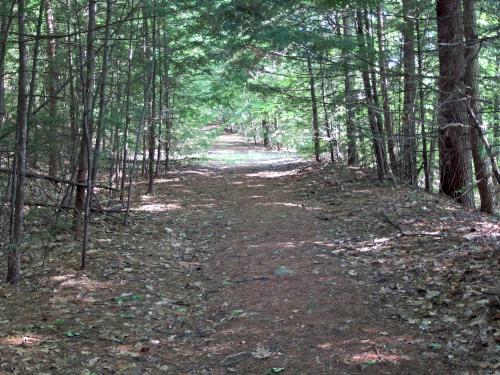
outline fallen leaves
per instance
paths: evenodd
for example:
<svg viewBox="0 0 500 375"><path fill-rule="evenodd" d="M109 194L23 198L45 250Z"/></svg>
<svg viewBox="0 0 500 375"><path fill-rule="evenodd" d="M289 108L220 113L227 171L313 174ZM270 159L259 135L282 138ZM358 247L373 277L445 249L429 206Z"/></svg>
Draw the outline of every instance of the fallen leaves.
<svg viewBox="0 0 500 375"><path fill-rule="evenodd" d="M255 358L260 359L265 359L271 357L272 353L272 351L268 348L263 347L261 346L257 346L257 348L252 352L252 356Z"/></svg>
<svg viewBox="0 0 500 375"><path fill-rule="evenodd" d="M372 294L399 317L421 330L444 338L443 343L435 343L434 350L439 345L448 359L454 363L475 361L482 368L498 369L500 365L500 347L498 343L500 335L500 308L498 288L500 281L500 264L499 260L500 226L494 219L472 212L465 211L453 203L418 190L395 189L368 187L366 178L361 177L344 185L345 190L332 188L326 182L313 199L329 202L334 198L336 203L330 212L335 213L335 236L324 241L333 245L327 252L341 260L344 272L372 290ZM330 175L323 170L305 176L303 183L308 186L310 180L326 180L340 176ZM353 191L357 192L355 205L351 195ZM365 282L367 278L372 280L372 284ZM322 215L327 216L331 213L326 211Z"/></svg>
<svg viewBox="0 0 500 375"><path fill-rule="evenodd" d="M266 371L265 375L269 375L280 374L284 372L285 370L284 368L278 367L274 367L272 368L271 368L267 371Z"/></svg>

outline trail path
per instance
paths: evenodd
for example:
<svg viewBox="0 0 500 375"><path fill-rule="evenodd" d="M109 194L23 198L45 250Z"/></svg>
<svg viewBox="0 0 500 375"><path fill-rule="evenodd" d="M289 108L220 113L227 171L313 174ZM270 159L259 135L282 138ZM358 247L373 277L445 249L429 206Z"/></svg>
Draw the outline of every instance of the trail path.
<svg viewBox="0 0 500 375"><path fill-rule="evenodd" d="M158 181L154 195L142 195L133 208L131 227L125 228L103 218L96 226L90 268L84 272L72 271L67 264L75 259L78 245L61 244L45 261L44 270L34 254L22 285L13 289L0 283L0 374L278 374L479 374L478 366L467 367L455 356L450 358L444 348L452 334L446 330L454 324L422 319L411 325L398 308L404 294L417 289L406 277L422 267L414 254L444 242L435 233L442 233L442 211L434 212L435 198L427 194L419 200L417 209L411 205L394 212L387 204L387 199L401 199L407 192L383 186L369 186L366 179L358 183L355 169L329 180L303 168L307 165L291 156L270 152L247 144L236 136L221 137L205 166L186 167ZM488 257L495 244L498 224L471 213L478 224L475 230L484 240L482 249ZM405 209L416 210L429 220L429 228L414 220L405 220ZM445 248L466 242L458 235L446 235ZM391 253L393 242L406 253ZM496 270L490 276L493 286L498 277ZM454 215L456 229L462 224Z"/></svg>

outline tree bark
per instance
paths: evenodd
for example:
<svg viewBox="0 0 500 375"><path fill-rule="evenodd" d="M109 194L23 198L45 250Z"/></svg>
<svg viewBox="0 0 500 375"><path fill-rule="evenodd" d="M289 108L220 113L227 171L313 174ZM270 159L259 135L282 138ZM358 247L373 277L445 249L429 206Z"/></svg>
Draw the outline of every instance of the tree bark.
<svg viewBox="0 0 500 375"><path fill-rule="evenodd" d="M315 85L314 72L313 72L311 59L308 53L307 60L307 66L309 77L311 104L312 116L313 136L314 150L315 158L316 162L320 162L320 142L319 125L317 103Z"/></svg>
<svg viewBox="0 0 500 375"><path fill-rule="evenodd" d="M153 65L154 66L153 70L151 98L152 98L150 105L150 116L148 136L149 143L148 146L148 178L149 176L147 193L150 194L153 192L155 175L154 171L155 161L156 129L155 131L156 125L156 76L157 72L156 65L156 37L157 33L156 28L157 22L156 12L153 16L151 46L151 51L152 59L154 60Z"/></svg>
<svg viewBox="0 0 500 375"><path fill-rule="evenodd" d="M386 137L384 132L382 111L380 105L377 87L378 86L375 71L376 62L373 53L369 53L368 58L369 62L369 66L368 66L371 83L372 100L373 106L373 111L375 115L376 123L377 135L379 139L379 146L381 151L385 175L389 174L389 166L387 161L386 148ZM364 13L364 20L366 32L366 38L368 50L371 52L375 52L374 43L374 39L371 24L368 16L368 12L365 8Z"/></svg>
<svg viewBox="0 0 500 375"><path fill-rule="evenodd" d="M431 190L430 168L429 155L427 144L426 126L425 117L425 102L424 89L423 58L422 48L423 44L423 37L420 31L420 22L418 17L415 24L417 39L417 50L418 72L419 80L418 84L419 106L419 113L421 129L422 143L422 160L424 172L424 184L426 192Z"/></svg>
<svg viewBox="0 0 500 375"><path fill-rule="evenodd" d="M438 36L438 46L440 70L438 108L439 106L438 121L440 128L440 191L468 207L474 207L473 193L470 188L472 177L468 147L469 143L465 97L465 89L463 80L465 67L462 18L461 11L461 0L437 0L436 5Z"/></svg>
<svg viewBox="0 0 500 375"><path fill-rule="evenodd" d="M356 165L359 161L356 140L356 129L354 121L354 104L355 96L353 90L353 80L351 70L348 61L349 60L348 53L344 51L343 53L344 91L344 96L346 112L346 129L348 146L347 144L347 156L348 165ZM352 37L351 26L349 15L344 15L343 20L344 37L348 39Z"/></svg>
<svg viewBox="0 0 500 375"><path fill-rule="evenodd" d="M50 119L49 124L51 143L49 146L49 175L52 177L56 177L58 173L59 151L58 152L59 131L57 122L57 89L58 77L57 58L56 53L57 47L55 38L47 38L47 54L48 60L47 83L48 105L48 110ZM45 11L45 19L48 32L53 35L56 34L56 27L50 0L43 0Z"/></svg>
<svg viewBox="0 0 500 375"><path fill-rule="evenodd" d="M271 148L270 127L267 118L263 118L262 121L263 142L263 145L268 148Z"/></svg>
<svg viewBox="0 0 500 375"><path fill-rule="evenodd" d="M127 173L128 145L128 136L131 118L130 119L131 85L131 77L133 54L133 41L134 29L132 29L129 36L129 43L127 65L127 77L125 90L126 90L125 122L124 135L123 133L122 156L122 169L120 187L120 202L124 202L125 184Z"/></svg>
<svg viewBox="0 0 500 375"><path fill-rule="evenodd" d="M95 54L95 48L94 44L96 36L96 0L89 0L88 5L88 20L87 43L87 61L84 90L83 117L82 126L83 130L82 145L85 150L86 161L87 169L85 178L86 184L86 195L84 201L84 224L81 259L81 270L85 269L86 265L86 256L88 248L89 239L90 219L91 210L90 210L92 195L92 171L91 148L91 136L94 90Z"/></svg>
<svg viewBox="0 0 500 375"><path fill-rule="evenodd" d="M99 92L99 107L96 128L96 136L93 159L92 170L92 184L94 185L96 180L98 167L98 162L100 157L102 145L102 141L104 129L104 113L105 115L107 101L106 96L108 69L110 57L111 45L111 27L112 5L112 0L106 0L106 15L105 24L104 47L102 65L100 77Z"/></svg>
<svg viewBox="0 0 500 375"><path fill-rule="evenodd" d="M375 106L371 84L368 64L369 58L365 56L365 63L361 72L363 80L365 97L366 105L367 103L368 119L372 135L373 148L375 155L378 177L380 181L385 180L386 176L384 157L384 152L381 135L379 133L376 114L374 110ZM359 48L361 53L366 50L365 36L363 29L363 18L361 11L357 10L357 28ZM366 55L365 51L364 55Z"/></svg>
<svg viewBox="0 0 500 375"><path fill-rule="evenodd" d="M7 41L9 33L10 26L13 18L13 10L16 0L13 0L6 4L10 5L6 14L1 16L0 21L0 88L0 129L2 128L6 114L5 103L5 59L7 51Z"/></svg>
<svg viewBox="0 0 500 375"><path fill-rule="evenodd" d="M402 124L401 159L401 177L408 183L413 185L417 183L417 169L416 165L417 147L415 127L415 107L416 95L415 72L414 36L415 30L414 23L413 0L403 0L403 24L402 28L403 42L403 84L404 96L403 101Z"/></svg>
<svg viewBox="0 0 500 375"><path fill-rule="evenodd" d="M23 236L25 196L26 162L28 96L28 53L27 48L28 44L27 40L25 22L25 0L17 0L18 12L18 40L19 56L18 85L17 116L16 121L17 131L15 155L16 164L16 186L13 210L13 229L10 241L12 245L8 252L7 281L14 285L19 280L21 263L21 251L20 246Z"/></svg>
<svg viewBox="0 0 500 375"><path fill-rule="evenodd" d="M476 0L463 0L463 15L465 44L465 72L464 76L465 90L468 100L468 104L471 111L476 114L476 119L481 123L479 103L479 90L477 78L479 71L479 63L478 59L479 51L477 27L476 14ZM475 171L475 175L480 197L480 208L482 212L493 213L495 210L495 190L491 176L491 167L485 155L484 145L482 144L478 131L475 127L474 120L469 116L468 122L469 124L472 155ZM486 133L484 128L483 133Z"/></svg>
<svg viewBox="0 0 500 375"><path fill-rule="evenodd" d="M498 92L500 90L496 90L494 100L494 109L493 126L493 130L494 138L496 139L496 143L500 143L500 96ZM495 64L495 72L496 82L500 82L500 54L497 54Z"/></svg>
<svg viewBox="0 0 500 375"><path fill-rule="evenodd" d="M165 169L167 172L170 168L170 159L172 136L172 118L170 102L170 79L169 70L170 66L169 61L169 53L167 33L163 33L164 58L163 71L165 75L164 80L164 91L165 113Z"/></svg>
<svg viewBox="0 0 500 375"><path fill-rule="evenodd" d="M384 123L384 128L386 133L387 147L391 169L393 174L398 175L398 165L395 150L394 134L392 117L388 92L387 67L387 60L385 52L385 41L383 37L384 33L384 20L380 5L377 5L377 38L379 51L378 55L379 57L378 62L380 81L382 99L383 103Z"/></svg>
<svg viewBox="0 0 500 375"><path fill-rule="evenodd" d="M152 87L152 81L154 77L155 65L155 60L149 52L148 43L148 38L147 29L148 31L147 20L143 11L143 15L144 17L143 22L145 34L144 37L144 43L143 50L146 61L149 65L145 73L144 96L143 101L144 105L140 122L136 129L135 142L134 156L132 165L129 171L127 193L127 206L124 221L124 225L128 224L130 205L133 174L135 172L141 139L142 131L145 125L148 114L148 103L150 102ZM144 150L143 152L143 158L145 155Z"/></svg>
<svg viewBox="0 0 500 375"><path fill-rule="evenodd" d="M327 101L325 85L324 72L321 64L321 94L323 110L324 120L324 126L328 139L328 143L331 162L335 162L334 145L334 141L332 137L332 130L328 113Z"/></svg>

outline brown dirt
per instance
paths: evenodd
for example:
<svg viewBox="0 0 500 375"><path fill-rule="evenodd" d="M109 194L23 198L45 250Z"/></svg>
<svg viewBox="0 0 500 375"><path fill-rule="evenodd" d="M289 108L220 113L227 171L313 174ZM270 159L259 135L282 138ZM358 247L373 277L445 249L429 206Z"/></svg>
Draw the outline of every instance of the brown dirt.
<svg viewBox="0 0 500 375"><path fill-rule="evenodd" d="M456 221L459 216L485 239L482 249L495 245L498 223L478 214L459 210L451 204L440 210L437 197L422 194L417 205L389 206L389 202L403 202L413 191L374 184L361 170L321 169L291 160L261 165L251 162L230 166L217 165L184 167L157 181L155 194L137 197L130 227L124 228L115 220L100 218L94 225L94 242L89 270L76 272L69 267L77 262L78 245L63 238L58 242L27 249L27 269L22 283L14 288L0 283L0 374L271 374L284 367L282 374L474 374L483 371L474 361L441 349L453 338L453 324L435 324L436 330L408 323L413 315L404 298L419 290L404 276L419 268L414 253L437 243L445 247L467 242L437 227L445 212ZM234 136L225 136L216 147L222 151L245 153L256 149ZM497 264L492 265L482 284L494 287L499 278ZM421 209L424 204L426 224L406 211ZM401 267L402 253L390 253L406 249L405 269ZM431 230L440 230L439 235L429 234ZM380 288L392 290L381 294ZM277 270L287 275L275 275Z"/></svg>

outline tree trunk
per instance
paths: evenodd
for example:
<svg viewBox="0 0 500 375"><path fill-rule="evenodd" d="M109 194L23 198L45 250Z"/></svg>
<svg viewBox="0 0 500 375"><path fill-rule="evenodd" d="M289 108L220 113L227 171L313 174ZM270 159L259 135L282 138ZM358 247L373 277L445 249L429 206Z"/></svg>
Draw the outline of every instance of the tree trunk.
<svg viewBox="0 0 500 375"><path fill-rule="evenodd" d="M463 79L465 66L462 18L460 8L462 0L437 0L436 5L438 36L438 45L440 69L438 108L439 106L438 121L440 128L440 191L468 207L474 207L473 193L470 187L472 177L468 147L469 143L469 134L467 124L466 102L464 102L465 90Z"/></svg>
<svg viewBox="0 0 500 375"><path fill-rule="evenodd" d="M278 123L278 119L276 115L274 118L274 124L273 128L276 135L275 134L276 141L275 141L277 149L277 151L281 151L282 146L280 141L280 137L279 134L277 134L279 130Z"/></svg>
<svg viewBox="0 0 500 375"><path fill-rule="evenodd" d="M48 65L47 78L48 111L50 119L49 123L50 135L52 142L49 146L49 150L48 154L49 160L49 175L52 177L56 177L58 173L59 151L58 152L59 133L57 117L57 94L58 72L56 51L57 47L55 38L47 38L47 67ZM45 19L48 32L52 35L56 34L56 27L50 0L43 0L45 11Z"/></svg>
<svg viewBox="0 0 500 375"><path fill-rule="evenodd" d="M12 0L9 4L8 12L0 16L0 129L2 128L6 114L5 103L5 59L7 51L7 41L10 27L12 20L13 9L15 4L16 4L16 0Z"/></svg>
<svg viewBox="0 0 500 375"><path fill-rule="evenodd" d="M154 174L156 137L155 133L156 121L156 71L157 73L156 64L156 53L157 17L154 13L152 23L151 53L153 61L153 72L151 94L152 99L150 105L150 116L148 136L148 177L149 177L147 193L150 194L153 192L155 173Z"/></svg>
<svg viewBox="0 0 500 375"><path fill-rule="evenodd" d="M371 84L368 65L366 62L365 65L362 69L362 75L364 87L365 99L367 104L368 118L372 135L372 139L376 162L378 177L381 182L386 178L384 151L381 137L377 123L377 118L374 110L375 106ZM365 39L363 28L363 18L361 13L358 9L357 14L358 30L357 28L358 37L358 41L361 53L366 50ZM369 58L365 56L364 60L369 62Z"/></svg>
<svg viewBox="0 0 500 375"><path fill-rule="evenodd" d="M37 168L37 163L38 159L36 156L30 160L30 156L35 156L30 151L30 146L29 142L30 138L30 132L32 128L31 124L33 108L36 101L36 86L38 71L39 54L41 41L41 33L44 16L44 5L43 1L40 1L37 21L36 26L35 43L32 52L31 76L29 82L29 89L27 117L28 121L27 128L27 165L31 164L35 168Z"/></svg>
<svg viewBox="0 0 500 375"><path fill-rule="evenodd" d="M479 64L478 57L479 51L476 15L476 0L463 0L463 15L465 44L465 71L464 78L465 88L469 106L471 111L476 114L476 118L480 123L479 96L479 89L477 79L479 72ZM493 213L495 210L495 190L491 176L491 168L485 154L484 146L480 140L480 136L475 126L474 119L468 118L469 123L472 155L474 166L476 179L480 197L480 208L482 212ZM486 129L482 129L484 134Z"/></svg>
<svg viewBox="0 0 500 375"><path fill-rule="evenodd" d="M16 138L15 161L16 159L16 186L13 210L13 229L10 241L12 245L8 252L7 282L14 284L19 280L20 275L21 251L20 246L23 234L25 195L26 163L27 127L28 97L28 46L25 23L25 0L17 0L18 12L18 38L19 58L18 97L17 101Z"/></svg>
<svg viewBox="0 0 500 375"><path fill-rule="evenodd" d="M270 128L268 120L265 118L263 118L262 121L263 141L263 145L268 148L272 147L271 146L270 132Z"/></svg>
<svg viewBox="0 0 500 375"><path fill-rule="evenodd" d="M320 162L320 139L318 113L315 86L314 72L313 72L311 59L308 53L307 60L307 66L309 77L310 92L311 100L312 118L313 134L314 150L315 158L316 162Z"/></svg>
<svg viewBox="0 0 500 375"><path fill-rule="evenodd" d="M389 171L389 167L386 154L386 139L383 126L383 121L378 94L377 85L377 81L375 71L376 62L372 52L369 55L369 68L368 66L371 81L371 85L373 109L375 116L377 133L379 140L379 146L381 151L385 175L387 175ZM369 51L375 51L373 38L374 40L371 24L368 16L368 12L365 8L364 13L364 20L366 32L367 47Z"/></svg>
<svg viewBox="0 0 500 375"><path fill-rule="evenodd" d="M414 34L414 13L412 7L413 0L403 0L403 24L402 28L403 42L403 84L404 96L403 101L402 124L401 159L401 177L408 183L413 185L417 183L417 171L416 162L417 148L415 126L415 104L416 96L415 73Z"/></svg>
<svg viewBox="0 0 500 375"><path fill-rule="evenodd" d="M80 161L82 168L78 172L78 181L86 184L85 188L78 190L77 188L78 203L84 205L79 207L80 212L76 212L77 217L80 217L79 225L81 225L81 212L83 207L84 220L82 252L81 255L81 269L84 269L86 265L86 257L89 239L90 211L92 184L91 138L92 120L94 89L95 55L95 49L94 45L96 34L96 0L89 0L88 5L88 15L86 67L84 86L82 130L83 135L81 144Z"/></svg>
<svg viewBox="0 0 500 375"><path fill-rule="evenodd" d="M387 61L385 53L385 41L383 37L384 33L384 20L380 5L377 5L377 37L379 52L378 54L379 58L378 62L380 81L382 99L383 103L384 123L384 128L386 133L387 147L391 169L394 175L398 175L398 168L397 159L395 151L395 147L393 125L388 92L387 71Z"/></svg>
<svg viewBox="0 0 500 375"><path fill-rule="evenodd" d="M424 174L424 184L426 192L431 190L430 168L429 155L427 145L425 114L425 106L423 65L423 55L422 50L423 42L420 30L420 23L418 17L415 24L417 39L417 49L418 71L419 80L418 84L419 104L419 113L421 129L422 143L422 159Z"/></svg>
<svg viewBox="0 0 500 375"><path fill-rule="evenodd" d="M129 48L127 63L127 77L125 90L126 90L125 122L124 135L123 133L122 156L122 169L120 187L120 200L123 204L124 198L125 188L125 184L127 173L128 145L128 136L131 118L130 119L131 85L131 73L132 69L133 49L133 41L134 29L132 29L129 36Z"/></svg>
<svg viewBox="0 0 500 375"><path fill-rule="evenodd" d="M106 101L107 78L111 47L110 39L111 37L111 26L112 4L112 0L106 0L106 7L105 31L104 40L104 47L102 65L99 86L99 108L96 129L96 136L93 159L92 170L92 184L95 184L102 145L102 141L104 130L104 117L106 109L107 99Z"/></svg>
<svg viewBox="0 0 500 375"><path fill-rule="evenodd" d="M144 50L143 50L146 61L149 65L145 73L144 96L143 101L144 105L140 122L137 127L136 131L134 155L132 165L129 171L129 177L127 192L127 206L124 221L124 225L127 225L129 216L132 184L132 180L136 167L142 132L145 125L148 114L148 103L150 102L152 86L152 80L154 79L155 63L155 59L151 56L147 41L148 37L147 31L148 29L146 16L143 21L145 35L144 36ZM143 161L145 154L143 149L143 151ZM143 17L145 12L143 8ZM143 139L143 146L144 144L144 137Z"/></svg>
<svg viewBox="0 0 500 375"><path fill-rule="evenodd" d="M160 70L158 87L159 85L158 94L159 92L158 105L158 123L156 153L155 173L155 178L159 176L160 163L161 159L162 143L162 132L164 115L163 104L163 82L164 76L162 71ZM158 61L161 61L162 57L161 52L161 47L158 53ZM158 42L159 40L159 34L158 36Z"/></svg>
<svg viewBox="0 0 500 375"><path fill-rule="evenodd" d="M331 125L329 120L327 102L326 92L325 87L323 68L321 64L321 94L323 110L324 118L324 126L328 140L329 150L331 162L335 162L334 147L334 141L332 137L332 132Z"/></svg>
<svg viewBox="0 0 500 375"><path fill-rule="evenodd" d="M344 96L346 112L346 129L348 146L347 147L348 165L356 165L359 161L356 140L356 133L357 133L354 121L354 106L355 96L353 90L353 80L351 70L349 64L349 58L348 53L344 51L343 53L344 91ZM352 38L351 25L349 14L343 17L344 38L348 39Z"/></svg>
<svg viewBox="0 0 500 375"><path fill-rule="evenodd" d="M172 144L172 112L171 107L169 103L170 99L170 92L168 80L168 75L165 79L166 83L165 94L166 112L166 116L165 133L166 131L165 140L165 169L166 171L170 170L171 144Z"/></svg>
<svg viewBox="0 0 500 375"><path fill-rule="evenodd" d="M494 100L494 109L493 128L493 132L496 142L496 144L500 143L500 96L498 90L496 90ZM495 72L496 82L500 82L500 54L497 53L495 64Z"/></svg>

